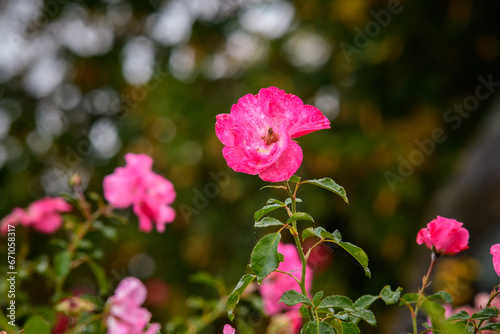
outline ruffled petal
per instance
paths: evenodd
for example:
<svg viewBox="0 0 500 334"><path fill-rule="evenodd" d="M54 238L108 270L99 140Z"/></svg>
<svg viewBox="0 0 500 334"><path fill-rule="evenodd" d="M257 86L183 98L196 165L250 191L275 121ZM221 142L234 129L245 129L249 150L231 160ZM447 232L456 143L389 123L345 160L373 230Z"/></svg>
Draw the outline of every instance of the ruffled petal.
<svg viewBox="0 0 500 334"><path fill-rule="evenodd" d="M152 210L155 210L154 207L149 206L147 202L143 201L133 204L133 210L138 218L139 222L139 230L148 233L152 231L153 225L153 220L157 214Z"/></svg>
<svg viewBox="0 0 500 334"><path fill-rule="evenodd" d="M105 176L103 180L103 190L105 199L113 206L116 208L125 208L131 206L135 200L137 196L137 185L136 176L125 172L115 171L115 173ZM118 168L115 170L124 170L124 168Z"/></svg>
<svg viewBox="0 0 500 334"><path fill-rule="evenodd" d="M293 139L307 134L318 130L330 128L330 123L328 119L324 116L320 110L313 106L309 105L303 105L303 107L292 110L296 115L295 122L289 130L290 137Z"/></svg>
<svg viewBox="0 0 500 334"><path fill-rule="evenodd" d="M303 155L302 150L299 145L295 142L290 140L289 146L285 149L276 162L260 172L259 175L262 180L270 182L280 182L288 179L297 171L300 166L303 159Z"/></svg>
<svg viewBox="0 0 500 334"><path fill-rule="evenodd" d="M32 227L40 232L48 234L54 233L56 231L61 227L62 223L62 219L61 215L56 212L52 212L44 215L38 220L33 221L31 225Z"/></svg>
<svg viewBox="0 0 500 334"><path fill-rule="evenodd" d="M494 269L498 276L500 276L500 244L494 244L490 249L490 253L493 257L492 261L493 263Z"/></svg>
<svg viewBox="0 0 500 334"><path fill-rule="evenodd" d="M126 168L134 171L138 173L142 173L146 172L151 171L153 163L153 159L149 156L145 154L138 154L128 153L125 155L126 167Z"/></svg>
<svg viewBox="0 0 500 334"><path fill-rule="evenodd" d="M120 283L115 291L114 297L118 300L127 300L130 304L138 306L142 305L146 299L147 291L145 287L140 280L134 277L128 277L123 279Z"/></svg>
<svg viewBox="0 0 500 334"><path fill-rule="evenodd" d="M232 118L230 114L220 114L216 116L216 122L215 129L216 135L221 142L225 145L230 146L234 146L234 139L235 135L232 129Z"/></svg>

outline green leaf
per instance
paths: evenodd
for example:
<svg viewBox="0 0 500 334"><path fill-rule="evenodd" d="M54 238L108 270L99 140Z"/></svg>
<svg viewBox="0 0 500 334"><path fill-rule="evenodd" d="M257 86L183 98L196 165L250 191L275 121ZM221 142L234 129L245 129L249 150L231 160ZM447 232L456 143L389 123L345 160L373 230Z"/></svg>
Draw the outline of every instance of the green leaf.
<svg viewBox="0 0 500 334"><path fill-rule="evenodd" d="M284 203L286 205L290 205L292 202L291 198L287 198ZM299 198L297 198L294 200L298 203L300 203L303 201Z"/></svg>
<svg viewBox="0 0 500 334"><path fill-rule="evenodd" d="M299 176L295 175L293 175L293 177L292 175L288 181L290 182L299 183L301 179Z"/></svg>
<svg viewBox="0 0 500 334"><path fill-rule="evenodd" d="M232 292L229 296L226 304L228 317L231 321L233 321L235 317L233 312L235 307L239 301L240 298L243 293L248 286L256 277L255 275L245 274L247 275L242 276L242 277Z"/></svg>
<svg viewBox="0 0 500 334"><path fill-rule="evenodd" d="M462 310L458 313L451 316L446 320L450 321L465 320L471 319L470 318L470 314L467 312Z"/></svg>
<svg viewBox="0 0 500 334"><path fill-rule="evenodd" d="M331 242L337 244L345 250L359 262L365 271L365 275L371 278L371 273L368 267L368 257L364 251L361 248L350 243L341 241L342 239L340 232L337 229L333 234L320 227L315 228L308 228L303 231L302 236L302 240L312 236L316 236L328 242Z"/></svg>
<svg viewBox="0 0 500 334"><path fill-rule="evenodd" d="M339 245L358 261L358 262L363 268L365 272L365 275L371 278L371 273L368 267L368 257L364 251L359 247L352 244L348 242L338 242L337 244Z"/></svg>
<svg viewBox="0 0 500 334"><path fill-rule="evenodd" d="M253 249L251 255L250 261L250 265L252 269L256 275L259 283L279 266L280 258L278 251L278 245L282 235L278 232L275 233L271 233L265 236L258 241L256 245Z"/></svg>
<svg viewBox="0 0 500 334"><path fill-rule="evenodd" d="M51 329L49 323L48 323L40 316L33 316L28 319L25 325L23 332L23 334L49 334L51 333Z"/></svg>
<svg viewBox="0 0 500 334"><path fill-rule="evenodd" d="M101 230L102 234L108 239L114 242L116 242L118 238L118 232L116 228L111 226L104 225Z"/></svg>
<svg viewBox="0 0 500 334"><path fill-rule="evenodd" d="M353 323L343 322L341 322L341 324L342 334L361 334L361 333L357 325Z"/></svg>
<svg viewBox="0 0 500 334"><path fill-rule="evenodd" d="M288 306L292 306L296 305L300 303L310 305L308 306L313 306L310 299L306 296L299 292L295 290L289 290L289 291L284 292L279 301L284 303Z"/></svg>
<svg viewBox="0 0 500 334"><path fill-rule="evenodd" d="M56 254L54 258L54 271L56 275L59 279L66 277L69 274L71 265L71 254L69 251L65 250Z"/></svg>
<svg viewBox="0 0 500 334"><path fill-rule="evenodd" d="M360 307L353 311L349 311L350 316L352 316L356 318L361 319L373 326L375 326L377 322L375 316L372 311L366 309L361 307Z"/></svg>
<svg viewBox="0 0 500 334"><path fill-rule="evenodd" d="M314 229L311 227L310 227L306 229L302 232L302 241L309 237L316 236L315 232L314 234Z"/></svg>
<svg viewBox="0 0 500 334"><path fill-rule="evenodd" d="M314 301L321 300L319 299L323 298L324 293L323 291L319 291L316 293L315 294L312 300Z"/></svg>
<svg viewBox="0 0 500 334"><path fill-rule="evenodd" d="M341 236L337 229L333 234L327 231L322 227L318 227L314 228L310 227L303 231L302 237L302 241L308 237L314 236L333 242L337 243L341 242Z"/></svg>
<svg viewBox="0 0 500 334"><path fill-rule="evenodd" d="M398 287L395 291L391 291L390 285L386 285L380 292L380 296L382 299L386 304L386 305L390 305L394 304L398 302L401 294L402 288Z"/></svg>
<svg viewBox="0 0 500 334"><path fill-rule="evenodd" d="M496 330L500 329L500 323L490 323L486 325L481 327L480 329L483 330Z"/></svg>
<svg viewBox="0 0 500 334"><path fill-rule="evenodd" d="M286 190L288 189L284 186L268 185L262 187L258 190L266 189L264 188L269 188L282 189Z"/></svg>
<svg viewBox="0 0 500 334"><path fill-rule="evenodd" d="M318 307L321 308L335 308L346 309L355 310L356 308L351 300L347 297L343 296L337 296L328 296L324 299L323 300Z"/></svg>
<svg viewBox="0 0 500 334"><path fill-rule="evenodd" d="M99 286L99 294L101 295L105 295L108 293L109 287L109 281L106 276L105 269L99 264L93 261L89 261L88 264L96 278L97 282Z"/></svg>
<svg viewBox="0 0 500 334"><path fill-rule="evenodd" d="M495 307L489 307L482 309L482 310L471 315L471 319L480 320L487 320L493 317L495 317L499 314L499 310Z"/></svg>
<svg viewBox="0 0 500 334"><path fill-rule="evenodd" d="M411 304L411 303L415 303L418 301L419 295L418 293L407 293L401 297L404 301ZM400 302L400 305L404 305L404 302Z"/></svg>
<svg viewBox="0 0 500 334"><path fill-rule="evenodd" d="M283 206L285 205L282 201L272 198L271 198L265 203L269 205L270 204L278 204Z"/></svg>
<svg viewBox="0 0 500 334"><path fill-rule="evenodd" d="M291 217L287 220L287 224L288 224L294 221L303 220L314 222L314 221L313 217L309 214L304 212L295 212L297 213L293 213Z"/></svg>
<svg viewBox="0 0 500 334"><path fill-rule="evenodd" d="M319 321L320 322L315 321L311 321L307 323L306 323L302 330L301 329L301 334L334 334L333 328L327 322Z"/></svg>
<svg viewBox="0 0 500 334"><path fill-rule="evenodd" d="M431 321L432 327L433 329L438 330L442 330L446 326L445 319L445 311L444 307L440 304L429 300L425 300L422 304L422 308L428 315Z"/></svg>
<svg viewBox="0 0 500 334"><path fill-rule="evenodd" d="M378 296L368 295L364 295L360 297L354 302L354 305L357 307L367 308L373 303L381 297Z"/></svg>
<svg viewBox="0 0 500 334"><path fill-rule="evenodd" d="M261 221L255 222L254 227L259 228L267 227L272 226L280 226L284 225L282 222L274 218L270 217L264 217Z"/></svg>
<svg viewBox="0 0 500 334"><path fill-rule="evenodd" d="M214 276L206 272L202 272L200 271L190 276L189 278L192 283L196 283L205 285L211 287L215 289L218 289L224 286L222 279L218 277L214 277Z"/></svg>
<svg viewBox="0 0 500 334"><path fill-rule="evenodd" d="M78 249L88 249L86 250L92 249L94 245L90 240L84 239L82 240L81 240L78 246Z"/></svg>
<svg viewBox="0 0 500 334"><path fill-rule="evenodd" d="M446 303L452 303L453 301L453 299L451 295L447 292L443 291L439 291L439 292L427 297L427 299L432 300L441 300L445 302Z"/></svg>
<svg viewBox="0 0 500 334"><path fill-rule="evenodd" d="M268 213L279 208L284 207L285 206L281 204L271 204L264 206L264 207L256 212L255 211L254 217L255 221L258 221L264 216Z"/></svg>
<svg viewBox="0 0 500 334"><path fill-rule="evenodd" d="M318 179L302 181L301 184L304 183L308 183L321 187L330 191L338 195L343 198L343 200L347 203L349 203L348 198L347 198L345 189L329 178L321 178L323 179Z"/></svg>

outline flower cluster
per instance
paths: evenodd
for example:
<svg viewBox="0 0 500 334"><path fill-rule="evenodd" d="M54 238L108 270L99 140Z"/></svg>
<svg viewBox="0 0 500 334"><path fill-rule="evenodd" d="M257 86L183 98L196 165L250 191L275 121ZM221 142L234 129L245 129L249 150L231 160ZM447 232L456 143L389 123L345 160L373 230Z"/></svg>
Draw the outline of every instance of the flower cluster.
<svg viewBox="0 0 500 334"><path fill-rule="evenodd" d="M276 87L262 88L257 95L248 94L239 99L238 103L232 106L230 114L217 114L215 130L217 137L225 146L222 152L230 168L236 171L254 175L258 174L263 181L278 182L289 179L300 166L303 158L302 149L293 139L317 130L330 128L329 120L322 114L320 110L310 105L304 105L301 99L292 94L288 94Z"/></svg>
<svg viewBox="0 0 500 334"><path fill-rule="evenodd" d="M108 330L107 334L155 334L160 329L160 325L156 323L151 324L145 332L144 330L151 318L150 312L141 306L145 301L147 294L147 290L140 280L134 277L129 277L122 280L115 291L114 295L109 298L107 302L109 306L108 313L106 319Z"/></svg>
<svg viewBox="0 0 500 334"><path fill-rule="evenodd" d="M468 248L469 233L467 229L463 228L463 223L459 222L454 219L450 219L438 216L438 217L427 224L427 227L420 230L417 236L417 243L420 245L424 243L432 251L440 255L454 255Z"/></svg>
<svg viewBox="0 0 500 334"><path fill-rule="evenodd" d="M126 166L115 169L114 173L105 177L103 183L104 195L107 201L116 208L126 208L132 206L134 213L139 217L139 229L145 232L151 232L154 222L158 231L162 233L165 229L165 224L173 221L175 217L175 211L168 205L172 204L176 196L172 183L163 177L151 171L153 162L152 158L144 154L133 154L129 153L125 155Z"/></svg>
<svg viewBox="0 0 500 334"><path fill-rule="evenodd" d="M50 234L58 230L62 224L62 218L61 213L71 211L72 209L71 205L61 198L57 198L45 197L30 204L27 209L15 208L12 213L3 218L0 224L0 231L3 235L7 233L8 225L14 225L21 224L32 228L40 232Z"/></svg>

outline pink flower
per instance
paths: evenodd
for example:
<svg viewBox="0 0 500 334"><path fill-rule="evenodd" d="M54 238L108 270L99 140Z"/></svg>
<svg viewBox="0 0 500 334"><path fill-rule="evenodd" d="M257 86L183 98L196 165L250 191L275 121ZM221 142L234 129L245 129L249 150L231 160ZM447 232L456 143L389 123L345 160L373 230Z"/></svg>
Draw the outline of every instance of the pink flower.
<svg viewBox="0 0 500 334"><path fill-rule="evenodd" d="M223 329L223 334L235 334L236 332L234 328L230 325L228 324L226 324Z"/></svg>
<svg viewBox="0 0 500 334"><path fill-rule="evenodd" d="M492 259L495 272L500 276L500 244L496 244L490 247L490 253L493 257L493 259Z"/></svg>
<svg viewBox="0 0 500 334"><path fill-rule="evenodd" d="M248 94L239 99L237 104L232 106L230 114L220 114L216 116L216 135L225 146L222 152L228 164L233 170L253 175L258 174L264 181L277 182L289 179L301 165L303 154L301 148L293 139L317 130L330 128L329 120L322 114L320 110L310 105L304 105L301 99L275 87L262 88L257 95Z"/></svg>
<svg viewBox="0 0 500 334"><path fill-rule="evenodd" d="M302 325L302 317L300 311L294 309L289 311L285 313L280 313L276 314L271 317L269 327L268 325L267 333L293 334L294 333L298 334L300 332Z"/></svg>
<svg viewBox="0 0 500 334"><path fill-rule="evenodd" d="M176 196L172 183L151 170L153 162L152 158L144 154L133 154L129 153L125 155L126 165L125 167L116 168L113 174L106 176L103 181L104 196L109 203L117 208L126 208L132 206L134 213L139 217L139 229L145 232L150 232L153 227L155 221L157 230L162 233L165 229L165 224L173 221L175 217L175 211L168 205L172 204Z"/></svg>
<svg viewBox="0 0 500 334"><path fill-rule="evenodd" d="M288 275L281 273L274 272L264 279L260 288L260 292L262 296L264 305L264 309L268 315L272 315L282 311L289 311L293 310L298 312L300 304L291 307L279 302L279 300L285 291L294 290L301 292L299 285L293 278ZM289 244L284 244L280 243L278 246L278 252L284 255L284 262L279 263L278 270L290 273L299 280L301 279L301 271L302 265L295 245ZM312 285L312 279L311 268L307 267L305 284L308 293Z"/></svg>
<svg viewBox="0 0 500 334"><path fill-rule="evenodd" d="M15 225L20 224L31 227L40 232L50 234L58 230L62 224L62 219L61 212L68 212L72 210L71 205L61 198L57 198L45 197L30 204L27 209L15 208L13 209L12 213L3 218L0 224L0 231L2 234L6 234L8 230L8 225Z"/></svg>
<svg viewBox="0 0 500 334"><path fill-rule="evenodd" d="M160 325L156 323L151 324L145 332L144 330L151 318L150 312L141 306L145 301L147 293L146 289L139 279L132 277L128 277L120 282L113 296L108 299L109 310L105 320L108 328L107 334L154 334L160 329Z"/></svg>
<svg viewBox="0 0 500 334"><path fill-rule="evenodd" d="M468 244L469 234L468 230L462 227L462 223L455 220L438 216L437 218L428 223L427 227L420 230L417 236L417 243L420 244L425 243L428 248L441 255L454 255L461 251L468 249Z"/></svg>

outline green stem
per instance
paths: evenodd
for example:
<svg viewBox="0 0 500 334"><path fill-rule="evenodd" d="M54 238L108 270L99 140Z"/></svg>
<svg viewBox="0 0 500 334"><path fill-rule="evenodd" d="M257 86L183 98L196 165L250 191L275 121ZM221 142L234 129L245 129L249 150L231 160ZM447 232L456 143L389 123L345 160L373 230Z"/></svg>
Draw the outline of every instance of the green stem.
<svg viewBox="0 0 500 334"><path fill-rule="evenodd" d="M416 320L419 310L422 305L422 303L425 299L424 291L430 284L429 280L430 276L439 256L440 255L432 251L431 257L431 261L430 265L426 274L423 278L422 281L422 285L418 292L418 298L414 313L412 313L412 318L413 330L414 334L418 334L417 327L417 320Z"/></svg>
<svg viewBox="0 0 500 334"><path fill-rule="evenodd" d="M307 291L305 285L306 273L307 261L305 257L298 233L297 232L297 222L293 220L292 225L292 231L296 231L291 235L293 235L299 255L301 260L302 266L301 277L299 285L301 289L303 295L307 296ZM286 188L291 200L291 210L292 216L296 211L296 192L297 188L295 189L295 193L292 193L288 181L285 181ZM306 307L311 321L314 321L315 317L310 307Z"/></svg>

